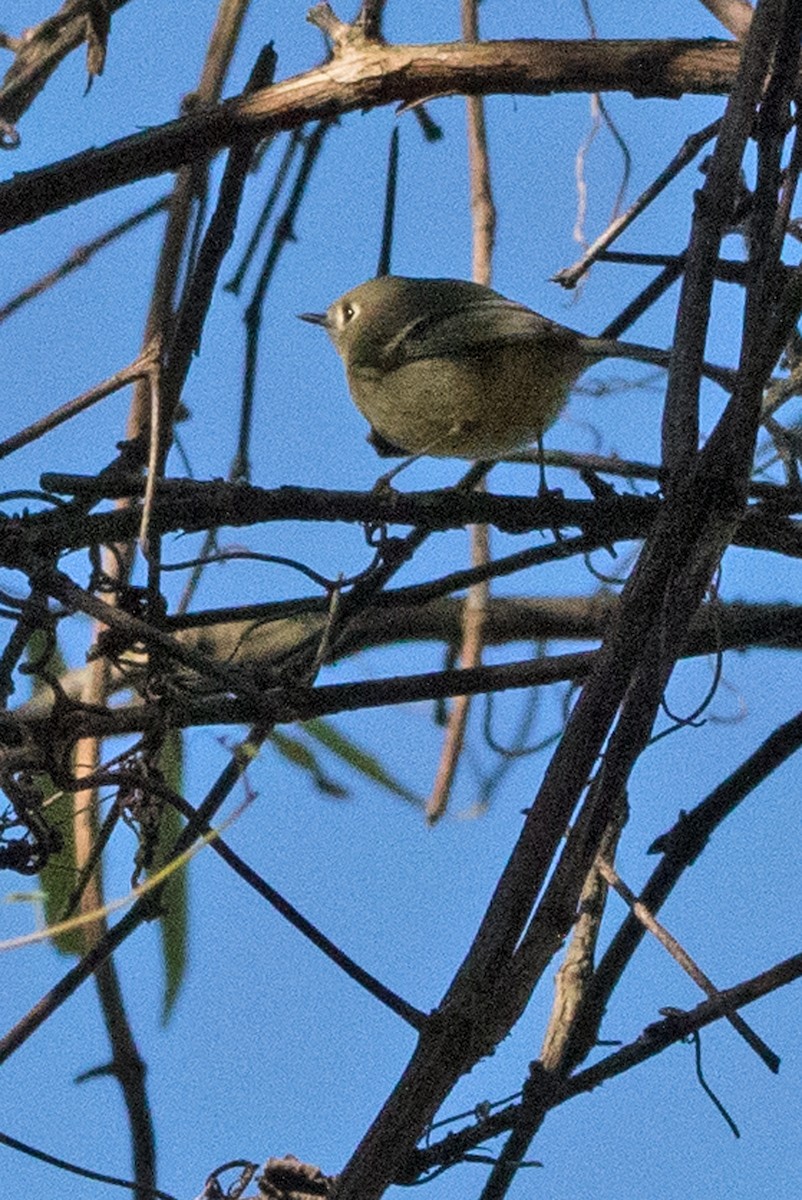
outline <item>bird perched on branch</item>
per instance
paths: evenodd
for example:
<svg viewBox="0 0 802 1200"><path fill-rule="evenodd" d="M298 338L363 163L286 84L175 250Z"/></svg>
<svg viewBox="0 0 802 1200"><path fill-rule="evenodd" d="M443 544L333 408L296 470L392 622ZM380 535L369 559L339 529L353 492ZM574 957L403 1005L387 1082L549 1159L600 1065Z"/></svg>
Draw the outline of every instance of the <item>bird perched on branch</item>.
<svg viewBox="0 0 802 1200"><path fill-rule="evenodd" d="M301 319L325 328L344 364L351 397L372 426L371 440L380 454L428 455L474 459L496 459L538 440L562 410L572 385L589 366L606 357L625 357L667 368L671 352L606 338L588 337L561 325L484 286L464 280L383 276L364 282L335 301L324 313L300 313ZM709 372L722 383L731 373L711 367Z"/></svg>

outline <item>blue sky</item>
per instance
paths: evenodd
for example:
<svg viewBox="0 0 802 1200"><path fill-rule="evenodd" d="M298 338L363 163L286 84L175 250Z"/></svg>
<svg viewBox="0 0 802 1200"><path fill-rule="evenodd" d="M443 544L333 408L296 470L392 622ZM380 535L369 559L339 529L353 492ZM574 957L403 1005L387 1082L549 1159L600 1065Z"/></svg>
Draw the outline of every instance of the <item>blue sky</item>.
<svg viewBox="0 0 802 1200"><path fill-rule="evenodd" d="M170 1025L159 1025L161 974L156 930L141 929L117 957L135 1033L146 1060L159 1144L160 1184L178 1197L199 1193L206 1173L227 1159L289 1154L339 1171L399 1074L414 1044L409 1031L308 946L207 851L191 864L192 926L189 975ZM450 818L428 831L419 813L330 761L327 768L350 789L346 800L329 800L269 748L249 775L256 799L226 836L235 849L351 955L421 1009L435 1007L469 944L547 762L547 752L516 764L482 817L471 814L492 755L482 746L478 707L472 730L476 745L459 770ZM376 269L388 135L401 126L401 168L394 270L404 274L467 275L471 265L463 102L455 96L429 106L447 137L425 145L411 114L351 114L331 134L266 303L252 474L256 484L368 489L380 470L330 344L294 314L322 307ZM800 1139L797 987L750 1007L745 1015L784 1060L776 1079L723 1024L703 1035L706 1077L742 1129L738 1143L694 1080L692 1047L680 1046L550 1115L531 1152L545 1167L518 1175L511 1200L658 1196L663 1200L797 1196ZM578 293L564 294L548 278L576 258L574 162L590 121L587 96L534 97L492 97L486 105L499 223L493 281L499 290L583 331L598 332L648 279L643 270L599 265ZM800 769L793 760L758 790L723 828L664 909L661 917L717 984L728 986L799 950L793 914L801 902L794 822ZM4 372L1 437L117 370L137 354L162 225L157 218L0 327ZM172 118L195 81L216 5L195 0L191 16L153 0L134 0L114 17L108 67L86 98L81 56L66 61L21 123L22 146L0 163L6 176ZM650 747L632 777L630 822L618 861L622 876L637 890L652 869L645 848L797 709L798 674L790 653L731 655L704 728L679 732ZM75 1085L74 1076L105 1061L107 1050L92 986L87 985L7 1063L0 1078L4 1132L99 1170L129 1175L122 1101L108 1078ZM184 394L191 416L180 433L197 477L225 476L235 447L243 338L241 301L220 293ZM96 199L3 238L0 304L83 242L167 190L170 179L155 179ZM618 387L599 399L581 386L546 445L656 459L663 380L654 376L647 387ZM633 156L632 198L693 132L721 113L720 97L638 102L622 94L607 101ZM113 456L129 402L123 393L4 462L4 488L32 487L43 469L93 470ZM427 704L356 715L336 721L420 795L431 785L442 735ZM646 942L610 1006L604 1036L629 1041L667 1005L691 1007L702 997L659 948ZM321 40L298 0L276 5L254 0L226 92L239 92L261 43L275 40L280 78L311 67L321 58ZM458 1088L441 1116L513 1093L538 1050L552 995L548 977L511 1037ZM225 535L229 543L300 557L325 573L351 572L366 562L360 530L284 525ZM596 13L600 36L720 36L702 4L639 5L628 1ZM40 946L0 957L0 1026L8 1028L57 980L65 962ZM725 599L792 600L799 594L799 568L793 560L732 550L723 565ZM581 5L484 2L481 13L484 36L584 36ZM279 598L308 590L281 568L231 564L207 573L197 606ZM675 252L686 243L696 172L691 169L625 237L629 249ZM9 1193L92 1200L104 1191L0 1148ZM391 40L434 41L458 36L457 3L410 6L389 2L385 35ZM326 682L438 668L441 647L375 650L325 671ZM602 132L588 160L589 236L605 226L620 177L621 156ZM225 762L233 731L195 730L187 736L187 797L196 803ZM499 594L585 595L599 587L580 561L515 578ZM739 318L738 296L720 289L708 349L710 359L731 363ZM710 684L713 664L703 660L680 666L669 688L673 711L691 712ZM467 560L465 536L435 538L402 578L406 583ZM230 276L272 177L281 147L274 147L248 186L238 241L222 278ZM485 1168L464 1165L428 1185L431 1200L478 1195ZM108 858L107 894L126 893L135 841L121 830ZM459 477L460 463L424 461L398 483L403 489L444 485ZM675 291L630 333L640 341L669 344ZM3 19L14 33L51 11L45 0L12 0ZM498 491L531 491L535 475L522 468L499 468L492 479ZM31 906L12 902L2 908L4 938L31 929ZM582 383L644 380L642 367L602 365ZM505 696L496 707L502 731L516 721L521 699ZM560 704L544 699L538 731L555 730ZM711 388L705 400L706 429L717 414L722 395ZM554 481L575 496L582 487L566 472ZM521 539L495 537L495 552L522 547ZM184 538L166 546L167 557L188 557ZM614 928L624 909L612 898L607 928ZM77 664L86 647L67 646ZM81 580L87 567L67 559Z"/></svg>

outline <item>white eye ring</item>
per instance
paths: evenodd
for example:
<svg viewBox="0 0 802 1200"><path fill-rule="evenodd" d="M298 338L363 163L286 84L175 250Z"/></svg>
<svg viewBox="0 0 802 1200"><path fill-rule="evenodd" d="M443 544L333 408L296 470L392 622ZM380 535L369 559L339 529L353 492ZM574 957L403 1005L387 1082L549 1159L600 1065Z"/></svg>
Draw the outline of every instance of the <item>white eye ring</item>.
<svg viewBox="0 0 802 1200"><path fill-rule="evenodd" d="M341 310L342 324L344 325L350 322L357 315L357 308L350 302L343 305Z"/></svg>

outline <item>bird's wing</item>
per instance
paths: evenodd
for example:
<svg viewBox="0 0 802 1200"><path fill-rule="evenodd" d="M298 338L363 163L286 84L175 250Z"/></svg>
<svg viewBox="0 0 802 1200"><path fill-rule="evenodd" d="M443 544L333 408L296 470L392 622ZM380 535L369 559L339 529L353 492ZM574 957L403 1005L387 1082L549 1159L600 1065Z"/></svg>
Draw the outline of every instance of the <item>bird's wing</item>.
<svg viewBox="0 0 802 1200"><path fill-rule="evenodd" d="M490 346L539 341L563 345L575 343L579 336L575 332L548 319L524 306L500 297L492 297L470 302L445 313L429 314L412 319L388 344L383 355L385 369L393 369L409 362L431 358L457 358L484 353Z"/></svg>

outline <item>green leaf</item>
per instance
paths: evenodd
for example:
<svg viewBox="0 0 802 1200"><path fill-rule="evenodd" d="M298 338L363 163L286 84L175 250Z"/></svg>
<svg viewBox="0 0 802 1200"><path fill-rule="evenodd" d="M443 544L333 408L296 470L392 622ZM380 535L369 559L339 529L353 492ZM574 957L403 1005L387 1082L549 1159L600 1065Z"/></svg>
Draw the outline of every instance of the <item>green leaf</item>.
<svg viewBox="0 0 802 1200"><path fill-rule="evenodd" d="M336 798L344 798L347 794L346 789L330 777L322 768L317 757L304 742L281 731L273 730L270 736L271 743L281 755L293 764L308 772L311 776L316 787L326 795Z"/></svg>
<svg viewBox="0 0 802 1200"><path fill-rule="evenodd" d="M354 741L337 730L332 723L321 718L315 718L304 723L303 727L306 732L356 771L396 796L417 807L423 807L423 801L411 790L392 777L376 757L361 747Z"/></svg>
<svg viewBox="0 0 802 1200"><path fill-rule="evenodd" d="M74 796L70 793L61 793L46 807L47 821L59 831L63 839L62 850L56 855L52 855L39 875L41 889L44 894L44 916L46 925L52 925L64 919L67 904L77 881L77 873L74 832ZM86 951L85 934L83 928L78 927L51 937L51 943L59 953L79 957ZM49 777L42 778L42 791L45 796L56 792Z"/></svg>
<svg viewBox="0 0 802 1200"><path fill-rule="evenodd" d="M77 881L77 872L74 831L74 796L70 793L58 792L49 776L43 775L37 781L44 799L56 795L46 806L45 813L48 823L60 833L63 847L58 854L51 856L39 876L43 899L44 919L47 927L63 920L67 905ZM79 957L86 951L85 932L79 927L51 937L51 943L60 954ZM43 629L36 629L27 643L26 662L39 664L47 646L47 635ZM67 671L67 667L58 645L54 645L45 667L51 676L61 676ZM32 695L39 698L50 691L50 686L37 674L32 674Z"/></svg>
<svg viewBox="0 0 802 1200"><path fill-rule="evenodd" d="M67 673L67 665L57 644L53 643L53 649L46 663L39 662L47 647L47 635L43 629L35 629L28 641L26 651L26 668L32 663L45 667L50 676L60 677ZM32 693L34 697L41 697L45 692L52 696L50 686L39 675L34 673L32 677ZM30 674L26 669L25 674Z"/></svg>
<svg viewBox="0 0 802 1200"><path fill-rule="evenodd" d="M188 891L187 864L169 875L161 894L159 924L164 965L164 993L162 1001L162 1024L168 1023L185 977L188 959ZM169 730L162 748L160 766L167 786L178 794L183 790L183 738L180 730ZM173 805L167 804L162 815L158 845L152 871L156 871L164 865L167 853L178 837L184 822Z"/></svg>

